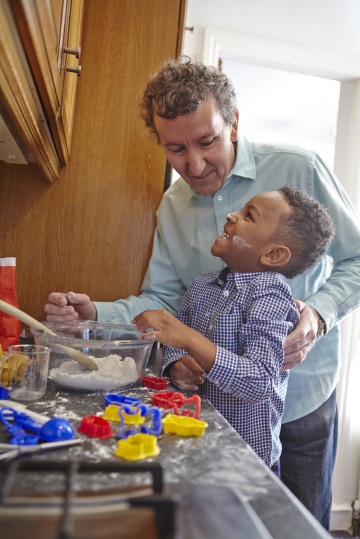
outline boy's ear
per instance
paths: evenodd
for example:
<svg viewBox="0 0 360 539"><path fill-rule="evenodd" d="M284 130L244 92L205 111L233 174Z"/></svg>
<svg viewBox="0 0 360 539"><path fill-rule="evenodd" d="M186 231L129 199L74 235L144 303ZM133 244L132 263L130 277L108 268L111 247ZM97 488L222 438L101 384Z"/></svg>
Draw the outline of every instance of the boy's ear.
<svg viewBox="0 0 360 539"><path fill-rule="evenodd" d="M271 248L260 256L260 263L265 266L274 268L286 265L289 261L291 257L291 252L288 247L281 244L272 245Z"/></svg>

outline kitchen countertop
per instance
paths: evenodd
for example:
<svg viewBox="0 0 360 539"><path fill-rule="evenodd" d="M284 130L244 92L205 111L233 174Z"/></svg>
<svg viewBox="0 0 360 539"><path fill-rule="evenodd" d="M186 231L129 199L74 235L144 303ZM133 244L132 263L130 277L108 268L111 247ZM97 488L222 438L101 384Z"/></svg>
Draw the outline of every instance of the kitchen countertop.
<svg viewBox="0 0 360 539"><path fill-rule="evenodd" d="M331 537L242 439L228 423L207 400L202 399L199 419L209 424L203 436L182 437L163 433L158 436L160 454L145 461L160 463L163 468L166 493L178 500L179 509L177 539L201 539L206 537L247 538L302 539L306 537L313 539ZM49 417L63 417L77 429L83 417L90 415L101 415L105 402L102 394L69 391L58 388L49 382L46 394L41 400L27 405L29 409ZM90 437L84 434L77 434L84 443L69 448L33 455L31 459L52 461L119 462L126 462L113 455L117 445L117 439L111 438L103 440ZM126 395L139 398L146 404L152 405L151 395L155 390L138 386L121 392ZM159 376L159 351L152 354L146 374L152 376ZM109 488L109 477L99 474L95 481L91 479L91 485L97 489ZM133 474L125 480L128 485L141 485L148 481L143 474ZM245 527L245 518L253 522L251 537L248 531L239 535L240 530ZM41 483L47 480L42 477L36 479L36 489L42 490L49 487ZM0 424L0 442L6 442L8 437L4 427ZM124 485L124 477L111 474L114 484ZM112 421L115 435L120 424ZM169 385L168 390L178 390ZM162 410L162 416L170 412Z"/></svg>

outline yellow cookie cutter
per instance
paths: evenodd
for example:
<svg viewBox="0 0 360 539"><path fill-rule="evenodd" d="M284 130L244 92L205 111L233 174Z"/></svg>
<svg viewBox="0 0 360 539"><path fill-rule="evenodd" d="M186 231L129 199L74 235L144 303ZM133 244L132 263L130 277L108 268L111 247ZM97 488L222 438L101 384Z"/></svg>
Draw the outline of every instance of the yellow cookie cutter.
<svg viewBox="0 0 360 539"><path fill-rule="evenodd" d="M173 414L169 414L162 420L163 426L163 431L166 433L174 433L181 436L203 436L205 430L208 426L208 423L199 420L191 417L182 416L178 416Z"/></svg>
<svg viewBox="0 0 360 539"><path fill-rule="evenodd" d="M157 441L157 437L154 435L139 433L130 436L124 440L119 440L118 444L118 448L114 453L115 456L120 457L126 460L135 461L158 455L160 452Z"/></svg>
<svg viewBox="0 0 360 539"><path fill-rule="evenodd" d="M104 413L102 417L105 419L112 421L116 421L120 422L120 418L119 413L120 406L109 404L105 409ZM141 411L134 414L126 414L123 410L122 412L124 419L124 424L141 424L145 421L145 417L141 417ZM131 407L134 411L137 407Z"/></svg>

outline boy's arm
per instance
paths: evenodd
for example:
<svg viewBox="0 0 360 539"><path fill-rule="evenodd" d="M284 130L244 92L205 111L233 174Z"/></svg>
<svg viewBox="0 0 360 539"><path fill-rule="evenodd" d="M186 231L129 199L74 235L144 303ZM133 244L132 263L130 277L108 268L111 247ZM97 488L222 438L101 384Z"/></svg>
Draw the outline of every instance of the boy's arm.
<svg viewBox="0 0 360 539"><path fill-rule="evenodd" d="M213 366L215 359L217 346L214 343L200 333L184 324L168 312L163 310L150 310L139 314L131 321L136 325L138 330L144 333L141 337L142 340L156 340L162 344L177 350L184 350L191 356L196 359L197 363L207 371L210 371Z"/></svg>

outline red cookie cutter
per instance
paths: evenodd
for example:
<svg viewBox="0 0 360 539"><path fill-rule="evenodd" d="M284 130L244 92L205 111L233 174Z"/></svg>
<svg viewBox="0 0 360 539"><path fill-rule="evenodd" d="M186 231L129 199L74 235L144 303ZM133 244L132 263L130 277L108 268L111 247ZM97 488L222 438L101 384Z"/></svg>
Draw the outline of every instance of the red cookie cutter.
<svg viewBox="0 0 360 539"><path fill-rule="evenodd" d="M172 409L174 408L173 403L174 400L178 399L179 404L182 405L183 400L182 399L182 395L178 393L176 393L172 391L164 391L166 392L157 393L153 393L152 396L152 402L154 406L157 406L166 409ZM178 398L177 395L181 395Z"/></svg>
<svg viewBox="0 0 360 539"><path fill-rule="evenodd" d="M114 436L111 425L107 420L101 417L92 415L83 418L79 427L78 428L78 432L84 433L92 437L104 439Z"/></svg>
<svg viewBox="0 0 360 539"><path fill-rule="evenodd" d="M143 383L143 387L146 387L151 388L157 390L162 390L166 389L167 385L168 385L169 381L159 377L152 377L146 376L141 378L141 379Z"/></svg>
<svg viewBox="0 0 360 539"><path fill-rule="evenodd" d="M170 408L174 410L175 415L194 417L198 420L201 406L201 398L197 395L193 395L192 397L188 398L185 397L180 393L169 391L168 392L156 393L152 395L152 399L153 405L164 408L168 409ZM195 413L190 410L182 410L180 415L179 409L183 407L184 404L195 404Z"/></svg>

